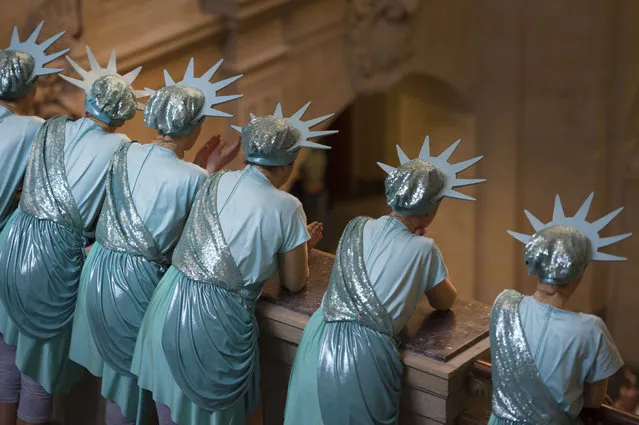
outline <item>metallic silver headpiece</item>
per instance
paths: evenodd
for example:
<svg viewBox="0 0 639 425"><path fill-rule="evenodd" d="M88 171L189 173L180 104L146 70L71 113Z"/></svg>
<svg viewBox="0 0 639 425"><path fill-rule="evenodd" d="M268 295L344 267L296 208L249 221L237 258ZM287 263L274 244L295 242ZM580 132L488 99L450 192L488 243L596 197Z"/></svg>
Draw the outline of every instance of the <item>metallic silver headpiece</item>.
<svg viewBox="0 0 639 425"><path fill-rule="evenodd" d="M36 83L38 76L52 74L62 71L62 69L50 68L44 68L47 64L65 54L69 49L47 55L45 51L65 33L63 31L38 45L36 42L44 23L42 21L26 41L21 43L17 27L14 27L10 45L6 50L0 50L0 97L7 100L20 98L26 96Z"/></svg>
<svg viewBox="0 0 639 425"><path fill-rule="evenodd" d="M552 221L545 224L528 211L524 211L530 223L537 234L543 230L555 226L564 226L573 228L582 233L587 237L591 244L591 260L598 261L609 261L626 260L626 258L604 253L598 251L600 248L608 246L630 237L632 233L623 234L609 237L600 237L599 232L613 220L623 209L622 207L593 222L588 222L586 219L595 193L591 193L573 217L566 217L563 208L559 195L556 195ZM527 244L536 236L514 232L509 230L508 233L515 238L525 244Z"/></svg>
<svg viewBox="0 0 639 425"><path fill-rule="evenodd" d="M151 96L144 109L144 117L145 125L149 128L156 129L160 134L168 136L183 136L192 133L201 123L204 117L198 118L200 112L204 104L204 95L199 89L181 85L174 85L159 89Z"/></svg>
<svg viewBox="0 0 639 425"><path fill-rule="evenodd" d="M285 121L297 130L297 139L294 143L285 145L275 144L276 139L271 139L271 145L267 145L268 140L264 140L259 146L249 140L245 140L245 132L246 126L242 127L233 125L232 128L243 134L242 141L242 145L248 160L257 164L271 166L277 166L288 165L296 159L298 153L301 148L326 149L330 149L329 146L324 145L310 141L309 139L328 135L338 133L339 130L314 131L310 128L325 121L335 114L330 114L305 121L300 120L312 102L308 102L294 114L286 119L283 115L282 107L279 102L272 117ZM252 123L257 117L251 113L250 115Z"/></svg>
<svg viewBox="0 0 639 425"><path fill-rule="evenodd" d="M216 93L241 78L244 75L239 75L232 77L213 83L209 82L224 60L220 60L204 74L200 77L194 77L194 58L191 58L188 65L183 78L180 82L176 83L167 70L164 70L165 84L166 87L177 85L188 86L199 90L204 96L204 104L195 119L196 121L205 116L218 117L232 117L232 115L214 109L213 106L243 97L243 94L220 96ZM155 94L155 90L147 88L145 90L151 95Z"/></svg>
<svg viewBox="0 0 639 425"><path fill-rule="evenodd" d="M385 181L385 192L387 204L396 212L404 216L417 215L424 215L433 212L439 205L441 199L438 195L444 186L445 176L433 165L420 159L415 159L396 168L394 172L388 175Z"/></svg>
<svg viewBox="0 0 639 425"><path fill-rule="evenodd" d="M102 68L87 44L86 49L90 67L88 71L79 66L74 60L67 56L67 60L82 79L81 80L62 75L60 77L83 90L86 94L85 107L92 116L108 124L116 127L123 125L126 120L133 118L136 108L145 107L136 100L149 95L144 91L134 90L132 85L143 67L138 67L124 75L120 75L117 71L115 50L113 50L106 68Z"/></svg>
<svg viewBox="0 0 639 425"><path fill-rule="evenodd" d="M467 200L476 200L453 189L483 182L486 179L458 179L456 175L481 160L481 156L456 164L451 164L447 161L461 141L457 141L437 157L430 156L429 136L426 136L418 157L412 161L397 144L396 146L401 166L396 168L379 162L377 163L388 175L385 182L387 203L393 210L403 215L423 215L434 211L444 197L456 198Z"/></svg>
<svg viewBox="0 0 639 425"><path fill-rule="evenodd" d="M591 244L587 236L575 228L567 226L552 226L541 230L533 235L531 239L526 245L524 251L524 259L527 266L529 275L536 275L540 282L560 285L572 282L580 278L585 271L592 255Z"/></svg>
<svg viewBox="0 0 639 425"><path fill-rule="evenodd" d="M449 163L448 160L461 141L461 139L454 143L437 157L430 156L430 148L429 137L426 136L418 157L420 159L436 167L445 176L444 186L437 197L441 199L444 197L455 198L465 200L475 200L474 198L454 190L454 188L467 186L485 182L487 179L458 179L456 175L481 160L484 156L479 156L469 160L454 164ZM396 146L400 162L402 165L412 161L397 144ZM396 168L389 166L378 161L378 165L389 175L395 172Z"/></svg>

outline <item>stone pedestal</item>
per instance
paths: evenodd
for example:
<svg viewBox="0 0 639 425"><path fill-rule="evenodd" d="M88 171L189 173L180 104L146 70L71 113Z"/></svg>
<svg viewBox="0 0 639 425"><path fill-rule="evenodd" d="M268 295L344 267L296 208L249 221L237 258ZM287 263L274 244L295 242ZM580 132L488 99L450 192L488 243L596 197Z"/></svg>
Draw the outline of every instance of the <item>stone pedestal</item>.
<svg viewBox="0 0 639 425"><path fill-rule="evenodd" d="M490 307L474 301L459 300L450 312L435 312L424 299L419 305L415 314L407 326L407 331L402 343L401 349L404 366L404 386L400 424L451 424L466 408L466 376L469 366L475 359L485 357L489 352L488 331ZM319 306L328 283L333 261L333 256L315 250L311 255L311 277L305 289L299 293L292 294L280 289L276 278L268 282L258 309L261 334L260 339L264 425L282 424L289 377L296 350L308 319Z"/></svg>

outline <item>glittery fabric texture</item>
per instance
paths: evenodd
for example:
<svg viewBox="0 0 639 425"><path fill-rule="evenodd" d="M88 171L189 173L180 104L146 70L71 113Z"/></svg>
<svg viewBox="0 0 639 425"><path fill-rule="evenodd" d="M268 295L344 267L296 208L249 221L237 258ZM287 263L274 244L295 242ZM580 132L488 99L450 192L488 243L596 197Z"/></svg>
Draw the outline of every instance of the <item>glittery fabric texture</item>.
<svg viewBox="0 0 639 425"><path fill-rule="evenodd" d="M164 258L151 233L147 228L138 213L134 204L128 181L127 162L127 153L131 143L123 143L118 149L112 159L108 171L105 200L96 229L96 240L110 250L128 253L141 256L151 261L157 262L168 266L170 259Z"/></svg>
<svg viewBox="0 0 639 425"><path fill-rule="evenodd" d="M83 223L68 183L64 161L65 127L68 117L54 117L44 123L36 136L30 155L26 171L20 203L20 209L40 219L51 220L77 233L82 234L83 228Z"/></svg>
<svg viewBox="0 0 639 425"><path fill-rule="evenodd" d="M385 181L386 197L387 203L394 211L403 215L418 215L427 214L435 210L439 204L440 200L439 194L444 187L445 182L445 178L444 174L431 164L420 159L415 159L398 167L392 173L388 175Z"/></svg>
<svg viewBox="0 0 639 425"><path fill-rule="evenodd" d="M241 291L243 287L243 278L232 257L224 237L217 212L217 197L218 181L225 172L220 172L211 176L199 191L181 237L174 251L172 264L192 280L219 285L233 292Z"/></svg>
<svg viewBox="0 0 639 425"><path fill-rule="evenodd" d="M35 61L32 56L24 52L8 50L0 50L0 99L5 100L10 100L19 98L25 96L33 88L36 80L32 78L35 67Z"/></svg>
<svg viewBox="0 0 639 425"><path fill-rule="evenodd" d="M493 397L492 406L494 415L501 419L514 422L541 425L565 425L578 424L565 412L561 408L541 379L528 346L518 312L518 307L523 297L519 292L512 290L507 290L497 297L491 313L490 334L492 365Z"/></svg>
<svg viewBox="0 0 639 425"><path fill-rule="evenodd" d="M112 120L117 121L125 121L134 117L137 109L137 99L131 85L122 77L118 75L107 75L97 79L91 87L90 93L87 96L87 100L96 109L107 116Z"/></svg>
<svg viewBox="0 0 639 425"><path fill-rule="evenodd" d="M144 110L144 120L147 127L155 129L161 134L169 136L181 136L189 134L195 130L201 123L204 117L199 117L200 112L204 104L204 95L202 91L196 88L179 84L171 86L165 87L155 92L151 97L147 103Z"/></svg>
<svg viewBox="0 0 639 425"><path fill-rule="evenodd" d="M294 146L301 136L300 132L283 118L277 118L273 116L259 116L253 118L247 125L242 128L242 147L249 161L262 165L286 165L291 163L296 159L299 149L288 150Z"/></svg>
<svg viewBox="0 0 639 425"><path fill-rule="evenodd" d="M325 320L329 322L346 321L356 322L388 335L393 336L392 321L374 291L367 274L362 253L363 235L363 227L370 218L366 217L356 217L347 226L340 240L327 291L323 300L322 305Z"/></svg>
<svg viewBox="0 0 639 425"><path fill-rule="evenodd" d="M536 275L541 282L551 284L566 284L578 279L583 275L592 255L592 248L591 243L587 236L573 227L565 226L551 226L536 233L526 245L524 251L524 259L530 275Z"/></svg>
<svg viewBox="0 0 639 425"><path fill-rule="evenodd" d="M243 278L233 259L223 235L217 212L217 187L223 172L212 175L200 190L173 257L173 267L167 272L168 280L177 279L162 330L162 348L173 379L190 401L209 411L227 410L243 396L254 393L259 375L258 330L254 309L255 303L261 292L263 281L244 288ZM246 407L249 412L256 407L257 400L248 396ZM182 273L174 273L175 268Z"/></svg>
<svg viewBox="0 0 639 425"><path fill-rule="evenodd" d="M21 333L35 339L43 340L53 338L65 331L72 322L77 292L77 286L84 259L82 242L83 224L67 180L64 162L65 128L68 117L56 117L45 122L35 138L29 158L19 209L15 212L16 218L6 232L6 241L0 252L0 296L12 320L19 328Z"/></svg>

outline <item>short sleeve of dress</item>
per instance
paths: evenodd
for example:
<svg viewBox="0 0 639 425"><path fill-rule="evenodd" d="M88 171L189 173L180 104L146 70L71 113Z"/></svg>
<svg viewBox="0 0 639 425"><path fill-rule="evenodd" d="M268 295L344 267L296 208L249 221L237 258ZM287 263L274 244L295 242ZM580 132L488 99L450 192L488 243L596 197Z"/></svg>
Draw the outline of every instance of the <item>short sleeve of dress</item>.
<svg viewBox="0 0 639 425"><path fill-rule="evenodd" d="M284 228L283 243L278 253L281 254L286 253L290 251L309 240L310 236L307 229L307 219L302 205L300 203L294 211L294 212L284 224Z"/></svg>
<svg viewBox="0 0 639 425"><path fill-rule="evenodd" d="M608 378L617 372L624 364L620 354L606 326L601 319L597 318L594 323L593 336L591 344L593 352L592 362L589 372L586 378L586 383L594 383Z"/></svg>
<svg viewBox="0 0 639 425"><path fill-rule="evenodd" d="M440 251L436 244L433 242L432 248L427 255L425 263L427 284L424 292L428 292L434 288L448 277L448 272Z"/></svg>

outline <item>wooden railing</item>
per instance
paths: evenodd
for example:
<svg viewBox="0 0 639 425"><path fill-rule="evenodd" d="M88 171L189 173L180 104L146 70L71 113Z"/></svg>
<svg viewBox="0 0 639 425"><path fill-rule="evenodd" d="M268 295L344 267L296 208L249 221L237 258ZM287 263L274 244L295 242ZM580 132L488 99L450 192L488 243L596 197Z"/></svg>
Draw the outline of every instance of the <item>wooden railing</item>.
<svg viewBox="0 0 639 425"><path fill-rule="evenodd" d="M593 424L620 425L639 425L639 417L625 412L608 405L603 405L599 408L593 409L583 409L580 415L580 419L587 425ZM478 361L474 363L472 373L479 379L491 380L492 376L492 368L490 363L483 361Z"/></svg>

